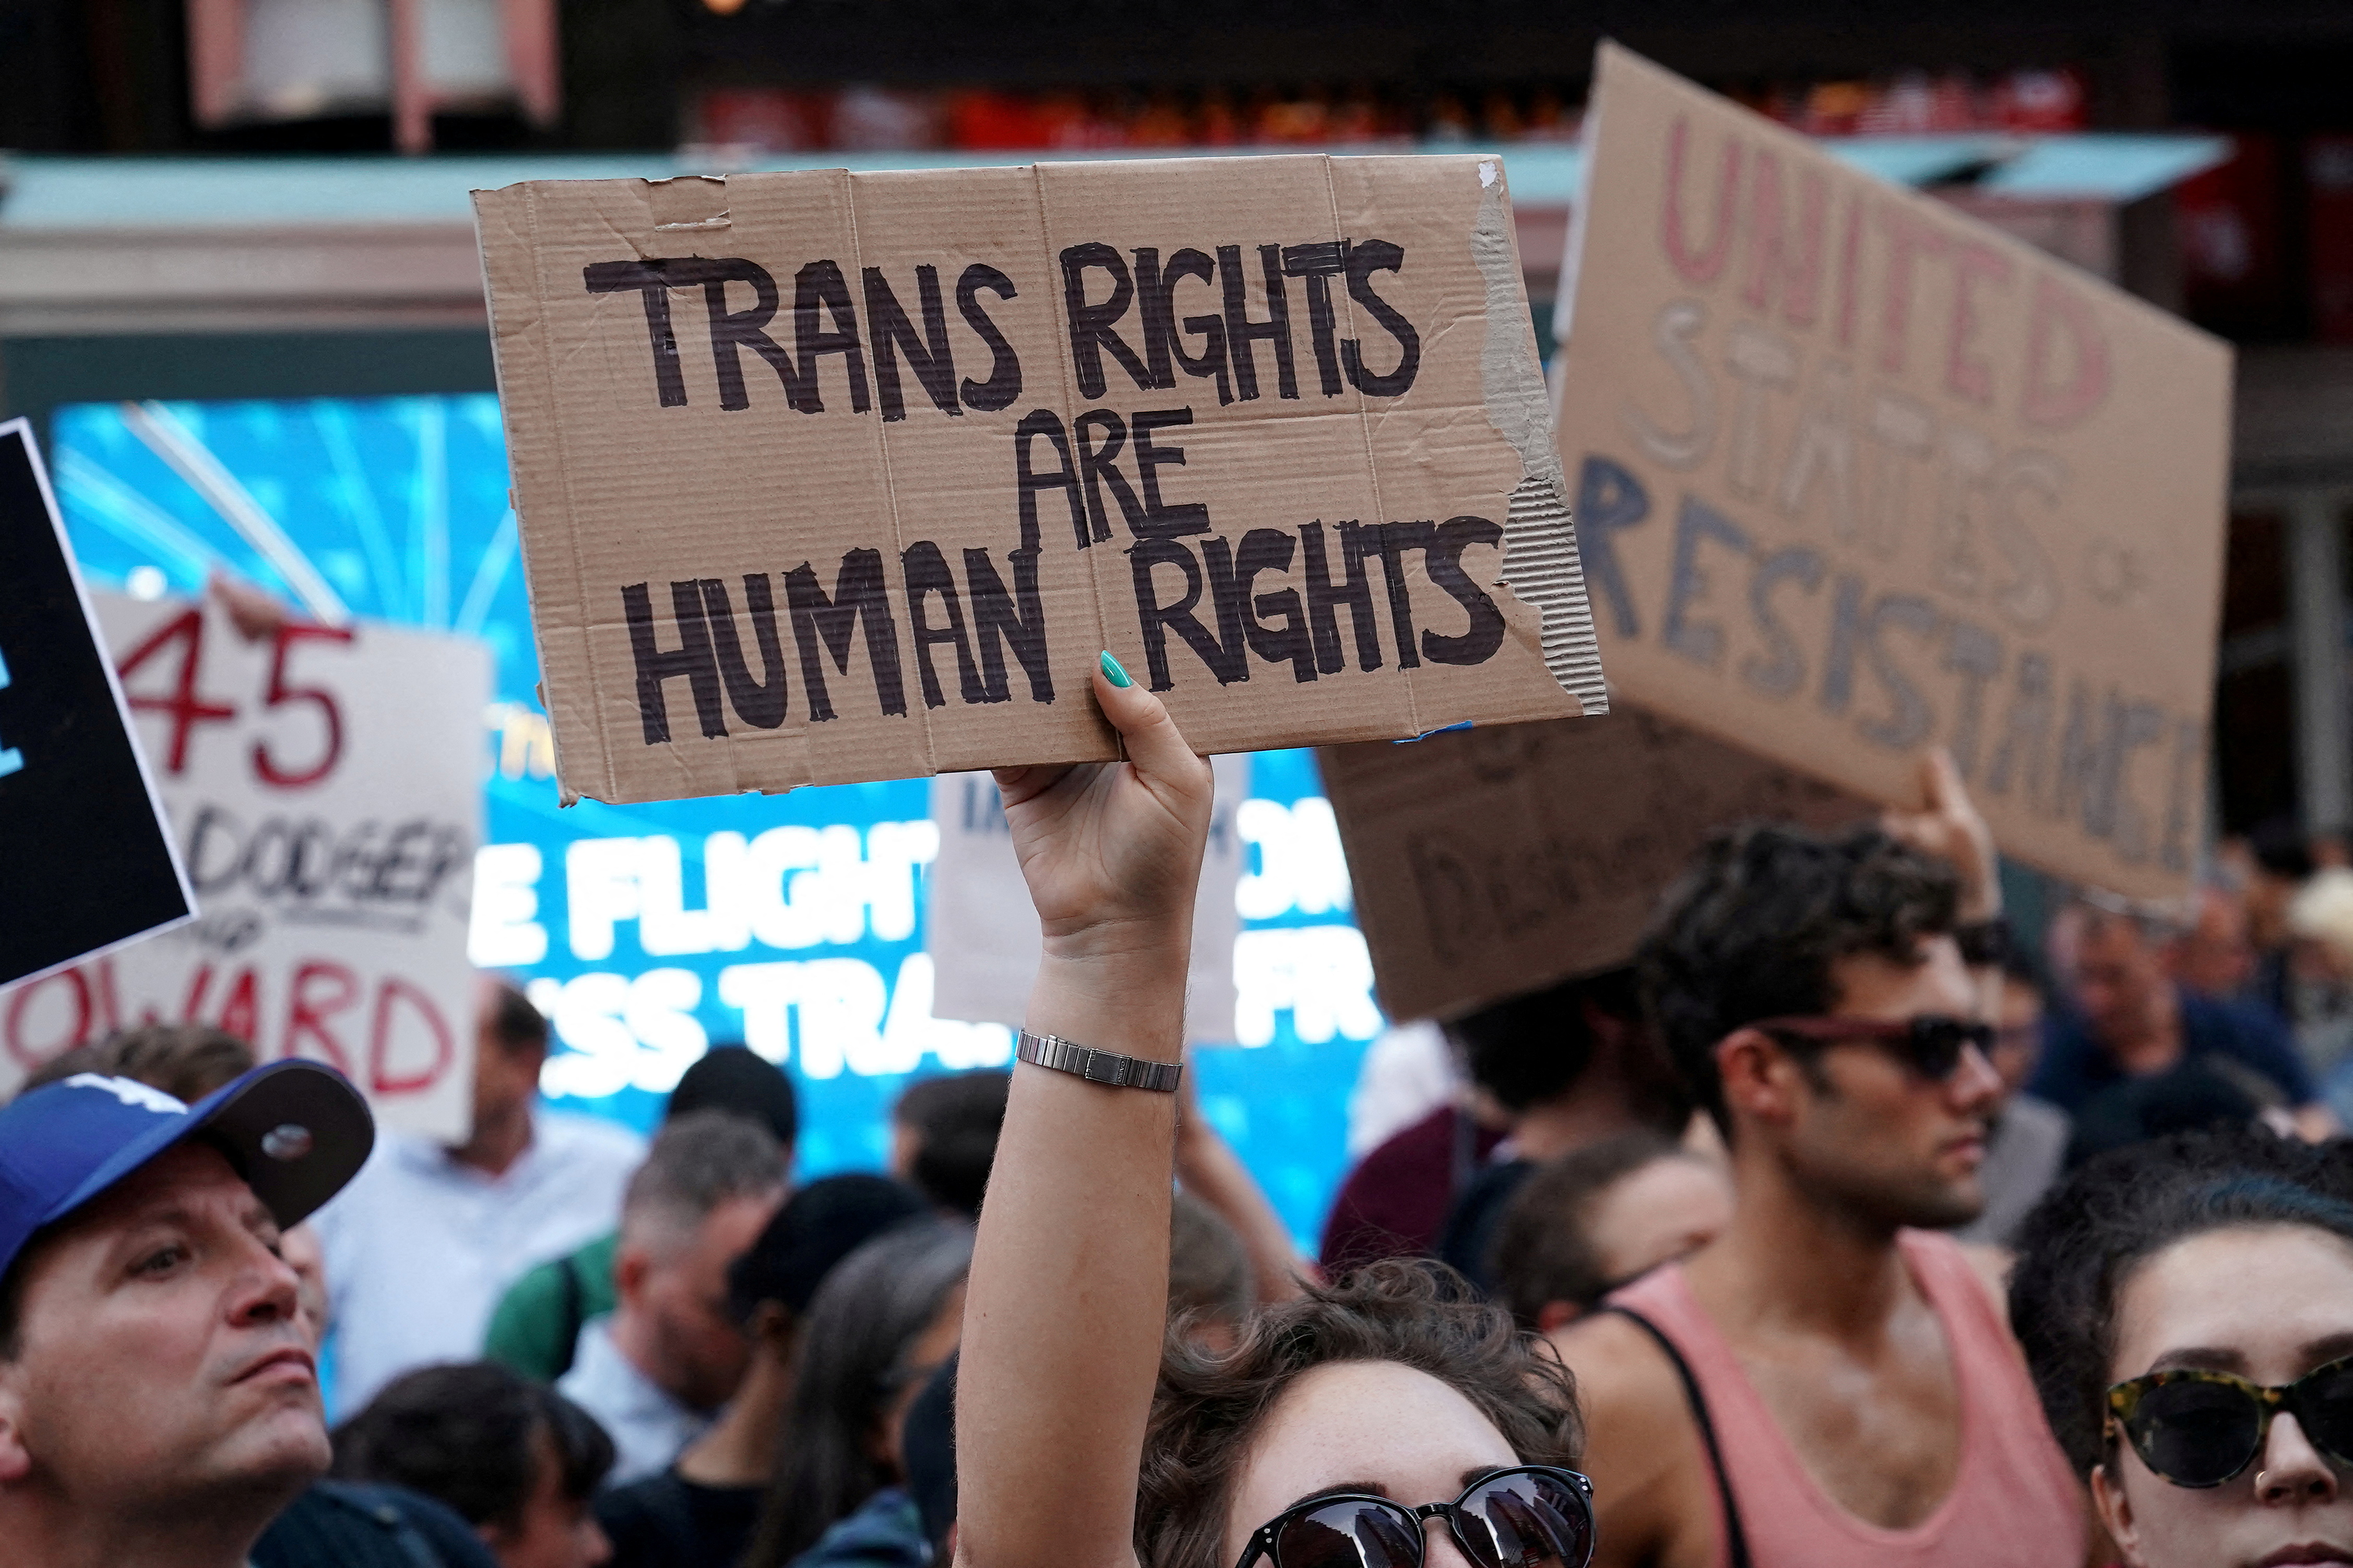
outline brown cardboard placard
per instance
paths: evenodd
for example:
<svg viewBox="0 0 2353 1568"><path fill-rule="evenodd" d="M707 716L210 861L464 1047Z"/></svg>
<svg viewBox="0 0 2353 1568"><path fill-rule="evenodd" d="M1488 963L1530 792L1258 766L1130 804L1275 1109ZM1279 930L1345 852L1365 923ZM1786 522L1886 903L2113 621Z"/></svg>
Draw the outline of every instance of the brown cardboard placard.
<svg viewBox="0 0 2353 1568"><path fill-rule="evenodd" d="M1193 744L1210 752L1599 711L1606 704L1514 243L1503 163L1494 156L1339 158L1310 155L861 174L843 171L523 184L475 196L515 489L559 776L566 798L638 801L1116 754L1086 687L1099 648L1165 694Z"/></svg>
<svg viewBox="0 0 2353 1568"><path fill-rule="evenodd" d="M1876 808L1835 788L1620 703L1610 714L1580 721L1506 726L1432 736L1414 744L1372 743L1323 748L1318 762L1348 860L1357 921L1369 946L1381 1007L1394 1020L1443 1017L1629 961L1660 897L1714 829L1746 820L1777 818L1824 829L1871 817Z"/></svg>
<svg viewBox="0 0 2353 1568"><path fill-rule="evenodd" d="M2220 341L1937 202L1854 172L1807 141L1611 45L1602 47L1588 131L1588 191L1577 208L1575 310L1559 364L1558 437L1615 691L1629 700L1873 799L1915 805L1919 748L1948 746L2006 854L2063 877L2152 900L2184 893L2198 853L2225 525L2232 360Z"/></svg>

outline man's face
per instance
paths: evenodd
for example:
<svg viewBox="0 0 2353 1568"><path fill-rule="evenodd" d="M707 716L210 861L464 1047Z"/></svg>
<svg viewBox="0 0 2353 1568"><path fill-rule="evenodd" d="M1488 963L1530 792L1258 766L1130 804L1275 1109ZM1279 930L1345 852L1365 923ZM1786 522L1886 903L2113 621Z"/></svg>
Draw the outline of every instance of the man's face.
<svg viewBox="0 0 2353 1568"><path fill-rule="evenodd" d="M2148 1034L2154 1026L2157 1001L2163 984L2156 952L2133 921L2103 916L2084 921L2074 956L2073 979L2077 1002L2098 1037L2111 1044L2136 1041Z"/></svg>
<svg viewBox="0 0 2353 1568"><path fill-rule="evenodd" d="M90 1205L26 1252L17 1357L0 1364L0 1485L32 1477L118 1516L182 1512L242 1491L267 1512L325 1470L331 1458L308 1331L298 1307L298 1276L280 1257L278 1226L221 1153L203 1144L183 1144L159 1157Z"/></svg>
<svg viewBox="0 0 2353 1568"><path fill-rule="evenodd" d="M697 1410L714 1410L733 1396L748 1363L751 1342L729 1312L726 1281L728 1264L751 1247L782 1197L778 1195L729 1199L684 1236L649 1249L628 1306L646 1316L657 1366L642 1369L676 1399Z"/></svg>
<svg viewBox="0 0 2353 1568"><path fill-rule="evenodd" d="M2042 994L2031 985L2006 976L2001 985L2000 1008L1996 1021L1998 1035L1990 1058L2004 1088L2004 1098L2021 1090L2039 1059L2044 1005Z"/></svg>
<svg viewBox="0 0 2353 1568"><path fill-rule="evenodd" d="M1926 1079L1894 1051L1871 1042L1842 1042L1814 1047L1815 1072L1801 1075L1787 1134L1788 1156L1795 1179L1829 1200L1886 1224L1939 1227L1967 1223L1985 1204L1979 1176L1991 1111L2000 1095L2000 1080L1983 1055L1970 1047L1947 1080ZM1939 936L1922 942L1922 962L1908 966L1868 952L1832 964L1838 1016L1901 1021L1922 1016L1976 1016L1975 990L1952 939Z"/></svg>
<svg viewBox="0 0 2353 1568"><path fill-rule="evenodd" d="M2247 937L2248 919L2242 899L2211 887L2201 891L2197 921L2174 942L2169 959L2173 977L2189 989L2208 995L2228 998L2245 987L2254 970L2254 954Z"/></svg>
<svg viewBox="0 0 2353 1568"><path fill-rule="evenodd" d="M545 1060L545 1051L512 1046L497 1034L485 1023L478 1027L475 1063L473 1109L477 1124L500 1119L532 1100L537 1091L539 1076Z"/></svg>

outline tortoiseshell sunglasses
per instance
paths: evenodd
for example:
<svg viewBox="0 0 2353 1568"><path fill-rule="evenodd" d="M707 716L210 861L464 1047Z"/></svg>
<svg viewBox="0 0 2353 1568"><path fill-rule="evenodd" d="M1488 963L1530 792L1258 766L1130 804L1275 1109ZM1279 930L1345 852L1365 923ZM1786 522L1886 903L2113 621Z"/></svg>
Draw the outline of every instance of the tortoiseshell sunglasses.
<svg viewBox="0 0 2353 1568"><path fill-rule="evenodd" d="M2106 1392L2110 1436L2120 1429L2148 1468L2176 1485L2201 1489L2220 1486L2238 1476L2263 1450L2273 1416L2283 1409L2295 1416L2306 1439L2336 1465L2353 1468L2353 1356L2321 1365L2290 1384L2268 1387L2227 1373L2200 1369L2165 1370L2117 1384Z"/></svg>

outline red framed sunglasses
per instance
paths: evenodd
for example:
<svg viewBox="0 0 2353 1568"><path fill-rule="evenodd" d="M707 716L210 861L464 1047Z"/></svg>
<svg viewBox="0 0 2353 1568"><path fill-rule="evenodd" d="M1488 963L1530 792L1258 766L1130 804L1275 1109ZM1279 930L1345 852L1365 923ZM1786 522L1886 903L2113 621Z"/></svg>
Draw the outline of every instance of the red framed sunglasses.
<svg viewBox="0 0 2353 1568"><path fill-rule="evenodd" d="M1853 1042L1872 1043L1889 1052L1922 1079L1940 1084L1957 1073L1968 1049L1974 1047L1982 1058L1991 1053L2000 1031L1991 1024L1937 1015L1924 1015L1903 1020L1880 1020L1843 1016L1780 1016L1756 1021L1746 1026L1775 1037L1817 1045Z"/></svg>

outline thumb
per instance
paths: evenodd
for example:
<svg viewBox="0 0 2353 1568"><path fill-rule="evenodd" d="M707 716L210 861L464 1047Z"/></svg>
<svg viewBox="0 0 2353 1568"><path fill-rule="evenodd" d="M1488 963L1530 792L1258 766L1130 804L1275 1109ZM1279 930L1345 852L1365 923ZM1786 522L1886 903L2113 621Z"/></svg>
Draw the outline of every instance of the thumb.
<svg viewBox="0 0 2353 1568"><path fill-rule="evenodd" d="M1938 745L1929 749L1923 756L1922 777L1927 807L1932 811L1948 811L1967 803L1967 794L1953 758L1945 747Z"/></svg>
<svg viewBox="0 0 2353 1568"><path fill-rule="evenodd" d="M1102 710L1122 737L1131 764L1149 781L1189 789L1206 784L1207 767L1186 741L1161 700L1133 681L1114 657L1106 650L1101 656L1093 678L1093 689Z"/></svg>

